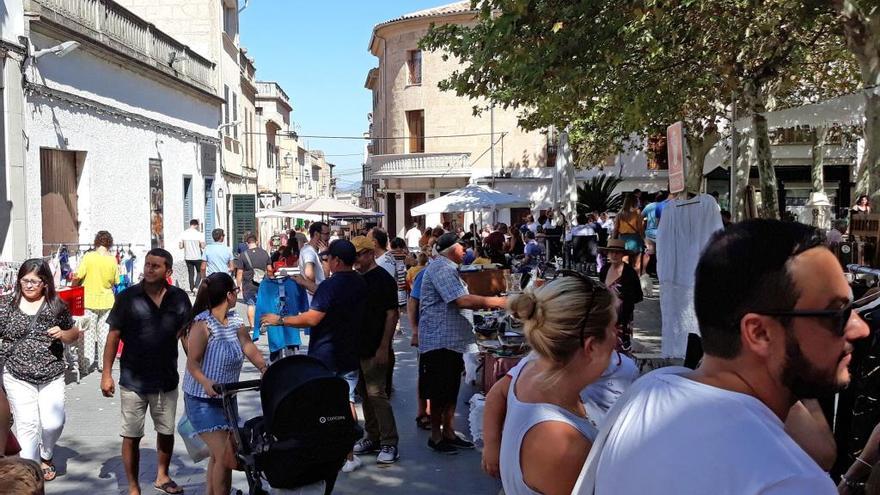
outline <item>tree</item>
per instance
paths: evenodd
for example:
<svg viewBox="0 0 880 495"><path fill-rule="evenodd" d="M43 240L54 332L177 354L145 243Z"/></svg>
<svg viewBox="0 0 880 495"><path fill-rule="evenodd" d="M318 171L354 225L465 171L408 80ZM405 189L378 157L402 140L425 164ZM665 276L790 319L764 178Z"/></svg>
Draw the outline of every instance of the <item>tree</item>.
<svg viewBox="0 0 880 495"><path fill-rule="evenodd" d="M880 87L880 23L880 7L875 0L833 0L833 5L839 15L839 19L844 29L847 45L854 55L860 69L861 81L865 89L866 102L864 131L865 149L859 171L856 194L871 194L871 202L880 201Z"/></svg>
<svg viewBox="0 0 880 495"><path fill-rule="evenodd" d="M621 195L612 191L623 181L619 177L605 174L600 174L584 182L583 186L577 188L577 212L579 213L618 211L622 206L623 199Z"/></svg>
<svg viewBox="0 0 880 495"><path fill-rule="evenodd" d="M572 144L578 152L580 167L600 163L610 154L643 145L645 136L661 132L674 121L684 121L691 153L692 171L688 189L699 189L703 159L720 136L717 123L725 117L733 93L737 94L745 114L751 116L754 150L762 191L763 216L779 217L775 174L770 153L769 130L763 112L772 105L784 81L799 79L803 61L819 42L839 37L840 31L824 0L685 0L599 0L575 2L564 0L485 0L471 4L480 8L475 24L434 26L421 42L424 49L441 49L463 63L440 87L476 99L475 112L487 101L520 110L520 126L529 129L551 126L572 128Z"/></svg>

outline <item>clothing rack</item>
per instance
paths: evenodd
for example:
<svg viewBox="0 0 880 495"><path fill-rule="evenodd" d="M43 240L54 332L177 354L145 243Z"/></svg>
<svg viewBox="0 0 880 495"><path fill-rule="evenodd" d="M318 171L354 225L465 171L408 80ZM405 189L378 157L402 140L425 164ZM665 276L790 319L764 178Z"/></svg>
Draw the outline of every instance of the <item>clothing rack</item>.
<svg viewBox="0 0 880 495"><path fill-rule="evenodd" d="M0 262L0 295L6 295L10 293L14 290L17 278L18 271L23 263L20 262Z"/></svg>

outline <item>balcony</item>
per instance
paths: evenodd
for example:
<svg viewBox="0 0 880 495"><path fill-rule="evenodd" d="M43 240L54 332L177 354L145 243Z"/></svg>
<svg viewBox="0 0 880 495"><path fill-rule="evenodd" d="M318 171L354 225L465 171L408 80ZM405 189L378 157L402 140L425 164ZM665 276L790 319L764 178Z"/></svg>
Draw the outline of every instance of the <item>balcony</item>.
<svg viewBox="0 0 880 495"><path fill-rule="evenodd" d="M420 153L416 154L403 154L373 155L368 158L373 177L380 178L403 177L470 177L471 173L470 153Z"/></svg>
<svg viewBox="0 0 880 495"><path fill-rule="evenodd" d="M206 92L215 93L213 86L214 64L157 28L111 0L29 0L26 4L28 12L39 15L39 20L50 23L77 34L135 60L171 77L178 79Z"/></svg>
<svg viewBox="0 0 880 495"><path fill-rule="evenodd" d="M289 97L277 83L271 82L257 81L256 84L258 98L279 99L289 104Z"/></svg>

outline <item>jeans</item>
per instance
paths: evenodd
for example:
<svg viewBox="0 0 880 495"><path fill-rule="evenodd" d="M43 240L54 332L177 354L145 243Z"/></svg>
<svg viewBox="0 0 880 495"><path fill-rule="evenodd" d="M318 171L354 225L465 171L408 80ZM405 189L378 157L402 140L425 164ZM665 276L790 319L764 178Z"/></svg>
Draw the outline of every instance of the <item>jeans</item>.
<svg viewBox="0 0 880 495"><path fill-rule="evenodd" d="M109 330L107 319L111 309L95 310L97 309L86 309L84 317L79 320L80 327L83 333L83 346L84 352L80 359L87 371L91 369L92 363L95 363L98 371L102 371L103 365L103 354Z"/></svg>
<svg viewBox="0 0 880 495"><path fill-rule="evenodd" d="M200 273L202 261L200 260L185 260L187 268L189 285L190 285L190 291L193 291L198 288L201 282L200 277Z"/></svg>
<svg viewBox="0 0 880 495"><path fill-rule="evenodd" d="M64 402L65 398L65 385L63 375L44 385L36 385L15 378L9 373L4 373L3 382L14 417L15 434L21 446L20 457L35 461L52 459L56 442L61 435L65 420Z"/></svg>
<svg viewBox="0 0 880 495"><path fill-rule="evenodd" d="M381 365L376 362L375 357L367 359L361 359L361 371L363 387L365 392L363 400L363 409L367 439L376 441L383 446L388 445L397 446L399 437L393 412L386 389L388 364Z"/></svg>

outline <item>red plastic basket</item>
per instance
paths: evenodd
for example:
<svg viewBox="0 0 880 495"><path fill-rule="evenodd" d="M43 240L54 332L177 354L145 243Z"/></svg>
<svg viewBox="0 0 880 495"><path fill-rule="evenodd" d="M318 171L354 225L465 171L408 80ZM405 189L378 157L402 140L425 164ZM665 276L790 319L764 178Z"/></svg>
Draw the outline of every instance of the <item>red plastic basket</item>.
<svg viewBox="0 0 880 495"><path fill-rule="evenodd" d="M76 287L70 287L59 289L58 294L59 298L67 304L72 316L84 316L84 287L80 286Z"/></svg>

